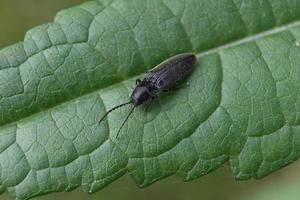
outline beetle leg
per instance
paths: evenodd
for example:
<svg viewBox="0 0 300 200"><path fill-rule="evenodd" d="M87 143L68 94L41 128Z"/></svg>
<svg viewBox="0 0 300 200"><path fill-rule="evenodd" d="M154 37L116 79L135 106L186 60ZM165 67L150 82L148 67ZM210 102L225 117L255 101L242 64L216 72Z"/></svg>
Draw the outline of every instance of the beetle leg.
<svg viewBox="0 0 300 200"><path fill-rule="evenodd" d="M189 86L190 85L188 81L186 84L181 84L176 86L169 89L162 90L164 91L162 92L167 92L165 93L170 92L177 91L178 90Z"/></svg>
<svg viewBox="0 0 300 200"><path fill-rule="evenodd" d="M137 85L142 81L140 79L136 79L136 85Z"/></svg>
<svg viewBox="0 0 300 200"><path fill-rule="evenodd" d="M146 113L148 109L153 100L155 99L154 96L152 97L148 100L146 101L144 105L145 105L145 111Z"/></svg>

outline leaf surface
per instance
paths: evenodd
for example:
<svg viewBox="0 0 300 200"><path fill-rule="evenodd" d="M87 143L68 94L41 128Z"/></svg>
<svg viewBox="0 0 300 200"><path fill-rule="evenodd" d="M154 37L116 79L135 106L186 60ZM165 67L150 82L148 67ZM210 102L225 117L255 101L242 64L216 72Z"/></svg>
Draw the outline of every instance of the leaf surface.
<svg viewBox="0 0 300 200"><path fill-rule="evenodd" d="M260 178L298 159L300 154L300 98L299 94L300 78L300 0L271 0L267 1L237 0L214 1L208 0L153 0L144 1L132 0L98 1L94 0L58 13L53 23L45 24L28 31L23 42L0 50L0 192L7 190L13 198L24 199L55 191L71 190L79 186L88 192L95 192L128 172L139 186L143 187L172 174L177 174L187 181L206 174L228 161L234 177L238 179ZM115 134L131 107L125 107L111 114L100 127L97 122L107 109L128 100L137 77L141 78L143 73L165 59L182 52L194 52L198 59L196 69L189 79L189 87L171 93L158 96L146 113L142 107L136 110L116 140Z"/></svg>

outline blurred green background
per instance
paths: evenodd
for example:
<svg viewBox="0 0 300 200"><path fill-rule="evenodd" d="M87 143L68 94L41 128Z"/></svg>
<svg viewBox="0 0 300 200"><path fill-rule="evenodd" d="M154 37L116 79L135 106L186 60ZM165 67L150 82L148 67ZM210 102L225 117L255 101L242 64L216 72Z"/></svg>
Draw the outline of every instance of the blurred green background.
<svg viewBox="0 0 300 200"><path fill-rule="evenodd" d="M194 181L185 183L180 178L173 176L158 182L146 188L141 189L136 186L128 175L121 178L100 191L92 195L85 194L80 189L67 193L57 193L35 198L37 200L54 200L58 199L71 200L95 200L101 199L110 200L115 199L132 200L149 199L163 200L167 199L178 200L183 200L187 199L192 200L196 199L215 200L249 200L253 199L260 200L277 200L281 199L290 200L297 200L300 196L300 191L298 188L300 184L300 160L283 169L276 172L261 180L235 181L231 176L227 164L210 174ZM0 49L6 46L23 40L26 30L43 23L51 22L57 11L77 4L84 1L82 0L0 0ZM0 200L9 200L8 194L0 195Z"/></svg>

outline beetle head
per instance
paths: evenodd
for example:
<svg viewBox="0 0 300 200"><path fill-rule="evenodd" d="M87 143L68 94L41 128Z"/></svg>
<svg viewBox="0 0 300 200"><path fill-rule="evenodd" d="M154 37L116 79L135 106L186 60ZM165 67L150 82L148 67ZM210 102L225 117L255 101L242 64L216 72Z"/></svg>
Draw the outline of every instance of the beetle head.
<svg viewBox="0 0 300 200"><path fill-rule="evenodd" d="M143 86L137 86L134 90L130 98L130 102L135 106L137 106L143 103L151 98L153 97L151 97L151 93L148 88L149 87Z"/></svg>

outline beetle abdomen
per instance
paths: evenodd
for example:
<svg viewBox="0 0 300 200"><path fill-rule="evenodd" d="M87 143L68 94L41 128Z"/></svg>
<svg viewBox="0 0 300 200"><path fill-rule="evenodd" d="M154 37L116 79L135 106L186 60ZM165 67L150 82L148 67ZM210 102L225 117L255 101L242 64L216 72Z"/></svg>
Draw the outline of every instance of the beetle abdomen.
<svg viewBox="0 0 300 200"><path fill-rule="evenodd" d="M158 65L153 69L147 73L146 74L146 79L152 83L157 89L168 89L174 86L192 72L194 68L194 65L196 61L196 57L194 54L190 53L183 53L185 54L180 54L170 58L164 61Z"/></svg>

